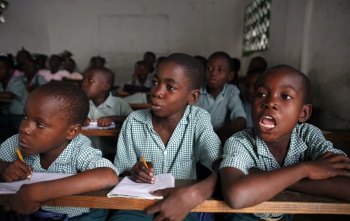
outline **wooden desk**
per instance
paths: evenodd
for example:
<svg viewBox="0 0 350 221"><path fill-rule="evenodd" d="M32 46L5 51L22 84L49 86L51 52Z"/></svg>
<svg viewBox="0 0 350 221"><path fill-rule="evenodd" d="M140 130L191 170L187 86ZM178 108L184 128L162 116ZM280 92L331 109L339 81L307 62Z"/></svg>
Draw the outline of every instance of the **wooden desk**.
<svg viewBox="0 0 350 221"><path fill-rule="evenodd" d="M350 214L350 202L340 201L328 198L315 196L288 191L284 191L272 199L255 206L242 209L230 209L223 200L211 198L202 203L192 210L194 212L212 212L219 213L228 212L251 213L272 213L295 214ZM96 208L115 209L138 210L143 210L157 202L159 200L150 200L131 198L110 198L106 197L107 194L112 188L78 195L64 197L43 203L44 205L53 206L66 206L79 207ZM176 186L181 186L188 185L194 181L184 180L176 180ZM3 205L10 195L0 195L0 205Z"/></svg>
<svg viewBox="0 0 350 221"><path fill-rule="evenodd" d="M331 129L329 130L323 130L324 135L327 140L332 141L350 141L350 129Z"/></svg>

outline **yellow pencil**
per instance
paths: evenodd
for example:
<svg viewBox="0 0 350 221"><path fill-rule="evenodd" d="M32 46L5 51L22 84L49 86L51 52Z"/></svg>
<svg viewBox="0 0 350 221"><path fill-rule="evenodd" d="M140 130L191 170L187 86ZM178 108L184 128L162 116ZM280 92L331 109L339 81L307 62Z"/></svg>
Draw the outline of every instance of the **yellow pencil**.
<svg viewBox="0 0 350 221"><path fill-rule="evenodd" d="M142 155L141 159L144 165L148 170L149 168L146 161L145 160L143 156Z"/></svg>
<svg viewBox="0 0 350 221"><path fill-rule="evenodd" d="M24 163L25 163L24 160L24 159L19 149L17 147L16 152L17 150L17 154L20 160ZM30 174L27 178L30 180L31 176ZM29 169L31 172L32 173L31 169L29 167Z"/></svg>
<svg viewBox="0 0 350 221"><path fill-rule="evenodd" d="M17 154L20 160L24 163L24 159L19 149L17 148L16 152L17 150Z"/></svg>

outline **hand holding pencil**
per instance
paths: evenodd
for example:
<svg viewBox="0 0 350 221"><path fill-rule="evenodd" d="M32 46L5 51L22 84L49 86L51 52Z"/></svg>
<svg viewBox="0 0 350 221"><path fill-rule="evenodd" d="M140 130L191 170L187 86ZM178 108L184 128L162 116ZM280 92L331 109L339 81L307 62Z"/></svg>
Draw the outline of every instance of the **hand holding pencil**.
<svg viewBox="0 0 350 221"><path fill-rule="evenodd" d="M17 150L17 154L20 160L24 163L25 163L24 159L19 149L17 147L16 152ZM31 180L30 179L32 174L31 168L28 166L30 172L31 173L27 175L27 179Z"/></svg>
<svg viewBox="0 0 350 221"><path fill-rule="evenodd" d="M155 181L154 174L153 163L151 162L146 162L145 158L142 156L140 161L137 162L133 167L130 175L133 181L134 180L136 182L145 183L149 183L153 184Z"/></svg>

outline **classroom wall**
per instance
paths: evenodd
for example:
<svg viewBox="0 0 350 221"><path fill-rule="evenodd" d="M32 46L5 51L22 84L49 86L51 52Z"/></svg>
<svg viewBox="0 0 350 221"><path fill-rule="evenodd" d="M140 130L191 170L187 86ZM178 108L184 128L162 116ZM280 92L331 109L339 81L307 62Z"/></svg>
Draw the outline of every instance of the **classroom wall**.
<svg viewBox="0 0 350 221"><path fill-rule="evenodd" d="M6 24L0 24L0 52L14 53L23 46L33 52L49 54L59 53L66 49L72 51L79 66L83 71L92 55L100 55L106 57L108 66L116 73L116 84L121 86L130 79L134 62L141 59L144 51L151 50L159 56L175 52L182 52L207 56L216 51L221 50L228 52L231 56L241 58L242 66L240 75L244 77L249 60L254 56L260 55L266 58L270 66L283 63L299 68L309 76L313 84L312 94L317 122L322 128L350 128L350 105L346 98L350 95L349 83L350 31L348 23L350 19L350 1L346 0L272 0L270 36L270 45L267 51L242 58L242 48L243 10L250 0L144 0L59 0L33 0L29 1L11 0L9 8L5 12Z"/></svg>
<svg viewBox="0 0 350 221"><path fill-rule="evenodd" d="M347 101L350 94L350 61L350 30L349 26L350 16L350 1L346 0L307 0L303 1L283 0L272 0L271 16L270 39L269 49L262 53L258 53L242 59L242 75L244 75L249 61L254 56L260 55L268 60L269 66L273 66L279 64L287 64L299 69L309 76L312 83L313 113L312 122L324 129L331 128L350 129L350 102Z"/></svg>
<svg viewBox="0 0 350 221"><path fill-rule="evenodd" d="M48 54L59 53L66 49L72 52L80 68L85 69L91 56L100 55L107 59L107 66L116 73L116 84L122 85L130 79L134 64L137 60L141 60L144 52L149 50L155 52L157 56L164 55L175 52L184 52L193 55L199 55L208 56L216 50L224 50L229 52L233 55L240 53L240 47L236 47L241 37L235 30L242 30L242 16L238 16L244 2L237 0L222 0L218 1L202 0L179 0L175 1L167 0L103 0L59 0L33 0L29 1L11 0L9 9L5 12L6 24L0 25L0 50L14 53L23 46L33 52L38 52Z"/></svg>

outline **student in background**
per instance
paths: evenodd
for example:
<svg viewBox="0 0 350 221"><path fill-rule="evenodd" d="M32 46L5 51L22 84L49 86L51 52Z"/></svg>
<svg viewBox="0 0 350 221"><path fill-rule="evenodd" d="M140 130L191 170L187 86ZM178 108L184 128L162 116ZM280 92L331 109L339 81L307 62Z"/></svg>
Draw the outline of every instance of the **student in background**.
<svg viewBox="0 0 350 221"><path fill-rule="evenodd" d="M234 73L232 67L232 61L230 56L224 52L215 52L209 57L206 69L206 84L202 86L199 99L195 105L203 108L209 112L211 116L211 122L222 143L234 133L245 128L246 126L246 116L239 94L239 89L234 85L228 84L234 77Z"/></svg>
<svg viewBox="0 0 350 221"><path fill-rule="evenodd" d="M49 60L49 66L50 70L41 70L40 69L39 74L43 76L47 82L54 81L59 81L64 80L62 79L70 76L69 72L65 70L62 70L60 69L62 65L62 58L59 56L54 54L53 56L52 54Z"/></svg>
<svg viewBox="0 0 350 221"><path fill-rule="evenodd" d="M305 123L311 115L312 109L310 94L310 82L306 75L289 66L282 65L270 68L257 79L252 105L252 116L254 128L235 133L225 144L223 158L220 168L223 195L225 200L230 207L235 209L253 206L270 199L285 189L346 200L350 201L350 193L349 189L350 181L350 159L341 151L333 148L332 143L326 140L322 134L321 130L312 125ZM269 218L276 220L291 220L291 215L273 214L234 214L231 220L259 220Z"/></svg>
<svg viewBox="0 0 350 221"><path fill-rule="evenodd" d="M44 77L43 76L38 74L39 70L37 67L36 61L32 59L30 59L26 61L23 68L23 71L25 75L23 78L23 80L25 84L28 91L29 92L30 92L37 87L43 84L47 83Z"/></svg>
<svg viewBox="0 0 350 221"><path fill-rule="evenodd" d="M70 221L99 220L104 221L108 214L108 210L68 207L40 206L43 202L57 198L106 188L114 186L118 183L118 177L115 168L111 162L101 157L101 151L92 148L88 138L80 134L82 125L85 120L89 110L89 104L85 93L74 84L65 82L51 82L36 88L29 96L24 108L25 116L21 124L18 134L11 137L0 145L0 166L1 178L7 182L26 179L33 172L63 173L74 174L66 178L50 181L36 183L22 186L16 194L10 197L3 207L5 211L11 210L21 214L31 214L35 217L48 212L63 214L67 214ZM18 147L24 156L24 162L20 161L16 151Z"/></svg>
<svg viewBox="0 0 350 221"><path fill-rule="evenodd" d="M149 69L150 74L152 77L155 71L155 68L156 56L153 52L149 51L148 51L144 53L143 57L143 61L145 62Z"/></svg>
<svg viewBox="0 0 350 221"><path fill-rule="evenodd" d="M264 70L262 69L253 69L248 72L245 78L244 89L244 93L243 103L244 109L246 113L247 118L246 119L246 127L248 128L252 128L253 126L251 114L251 105L254 93L254 86L257 79L260 74L264 72Z"/></svg>
<svg viewBox="0 0 350 221"><path fill-rule="evenodd" d="M107 60L103 57L99 56L95 56L91 57L89 65L89 68L100 67L105 67L106 61Z"/></svg>
<svg viewBox="0 0 350 221"><path fill-rule="evenodd" d="M251 59L249 63L247 72L248 72L255 69L259 69L266 70L268 66L268 64L266 60L262 57L260 56L256 56Z"/></svg>
<svg viewBox="0 0 350 221"><path fill-rule="evenodd" d="M8 100L6 101L0 102L0 141L3 141L17 132L21 121L23 117L23 111L24 105L28 95L28 92L23 81L23 77L13 77L14 68L13 67L13 60L9 57L5 55L0 55L0 99Z"/></svg>
<svg viewBox="0 0 350 221"><path fill-rule="evenodd" d="M113 122L117 124L122 124L128 115L133 111L127 102L121 98L113 96L110 90L114 83L114 73L110 70L104 67L95 67L87 70L84 74L82 85L82 90L86 93L89 100L90 109L87 117L85 121L84 126L88 126L91 121L97 121L98 126L105 127L110 126ZM92 136L89 137L92 141L94 147L100 149L105 156L108 154L114 154L116 142L117 138L115 137L100 137Z"/></svg>
<svg viewBox="0 0 350 221"><path fill-rule="evenodd" d="M170 173L177 179L197 179L195 163L199 161L211 170L213 164L221 155L221 142L213 130L208 112L193 105L198 100L200 87L203 77L203 72L201 64L191 56L184 54L172 54L162 62L153 78L153 85L151 89L151 108L135 111L127 118L122 127L118 141L114 163L117 167L118 173L131 176L135 182L154 183L154 174ZM180 188L174 188L156 191L155 195L164 195L164 199L144 211L147 215L140 211L127 211L123 210L115 211L109 221L124 220L167 220L196 220L195 215L189 212L196 206L212 195L217 179L217 174L213 173L209 178L191 186ZM148 161L149 169L145 167L141 160L142 155Z"/></svg>
<svg viewBox="0 0 350 221"><path fill-rule="evenodd" d="M82 74L77 71L76 70L76 65L75 60L69 57L65 59L64 66L65 70L69 72L70 75L66 78L68 79L75 80L82 80L83 78Z"/></svg>
<svg viewBox="0 0 350 221"><path fill-rule="evenodd" d="M145 87L150 88L152 87L152 82L148 77L148 76L150 72L149 65L144 61L137 61L135 64L134 68L134 72L132 76L132 80L127 83L128 85Z"/></svg>
<svg viewBox="0 0 350 221"><path fill-rule="evenodd" d="M232 58L232 62L234 74L234 78L232 79L230 83L231 83L237 86L237 88L240 82L241 77L239 76L240 66L241 68L241 63L239 59L237 58Z"/></svg>
<svg viewBox="0 0 350 221"><path fill-rule="evenodd" d="M32 59L31 53L27 50L23 48L17 52L15 60L13 77L17 77L24 76L24 65L27 60Z"/></svg>

